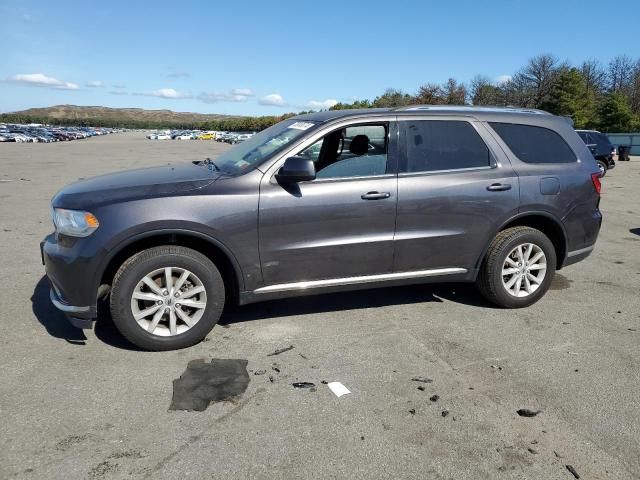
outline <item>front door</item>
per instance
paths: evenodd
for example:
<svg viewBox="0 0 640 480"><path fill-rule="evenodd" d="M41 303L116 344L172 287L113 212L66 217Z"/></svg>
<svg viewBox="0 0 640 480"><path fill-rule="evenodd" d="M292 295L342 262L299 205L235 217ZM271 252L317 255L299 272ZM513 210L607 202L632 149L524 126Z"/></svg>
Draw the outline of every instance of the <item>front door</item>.
<svg viewBox="0 0 640 480"><path fill-rule="evenodd" d="M393 247L397 194L397 182L394 151L395 144L389 131L396 126L391 122L346 125L331 131L308 148L293 154L310 157L316 165L317 179L288 186L279 185L272 174L265 175L261 184L259 216L260 255L265 286L329 279L344 279L392 272L393 263Z"/></svg>

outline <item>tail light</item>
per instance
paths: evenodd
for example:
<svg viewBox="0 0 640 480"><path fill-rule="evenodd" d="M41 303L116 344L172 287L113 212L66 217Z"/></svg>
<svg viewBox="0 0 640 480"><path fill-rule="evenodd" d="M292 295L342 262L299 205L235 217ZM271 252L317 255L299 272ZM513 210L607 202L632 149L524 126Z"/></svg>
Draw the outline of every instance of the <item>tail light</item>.
<svg viewBox="0 0 640 480"><path fill-rule="evenodd" d="M600 177L601 179L601 173L592 173L591 176L594 187L597 193L600 195L601 191L601 182Z"/></svg>

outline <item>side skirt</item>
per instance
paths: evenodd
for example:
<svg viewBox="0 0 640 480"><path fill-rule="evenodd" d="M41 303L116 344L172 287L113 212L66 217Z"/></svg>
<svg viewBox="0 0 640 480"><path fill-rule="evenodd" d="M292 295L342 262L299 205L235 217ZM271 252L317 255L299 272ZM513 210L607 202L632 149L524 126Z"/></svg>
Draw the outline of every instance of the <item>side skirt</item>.
<svg viewBox="0 0 640 480"><path fill-rule="evenodd" d="M313 295L346 291L426 283L451 282L470 282L474 280L476 271L457 267L439 269L392 273L364 276L338 278L271 285L259 288L253 291L240 292L239 303L241 305L274 299L308 295Z"/></svg>

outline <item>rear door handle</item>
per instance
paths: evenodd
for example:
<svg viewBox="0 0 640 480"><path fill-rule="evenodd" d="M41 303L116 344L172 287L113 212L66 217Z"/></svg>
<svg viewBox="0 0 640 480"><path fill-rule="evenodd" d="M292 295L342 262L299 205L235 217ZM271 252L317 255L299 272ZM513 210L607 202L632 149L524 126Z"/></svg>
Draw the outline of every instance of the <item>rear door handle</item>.
<svg viewBox="0 0 640 480"><path fill-rule="evenodd" d="M381 192L373 191L365 194L361 195L361 199L366 200L376 200L389 198L392 195L388 192Z"/></svg>
<svg viewBox="0 0 640 480"><path fill-rule="evenodd" d="M487 185L487 190L490 191L506 191L512 189L511 184L507 184L495 183L488 186Z"/></svg>

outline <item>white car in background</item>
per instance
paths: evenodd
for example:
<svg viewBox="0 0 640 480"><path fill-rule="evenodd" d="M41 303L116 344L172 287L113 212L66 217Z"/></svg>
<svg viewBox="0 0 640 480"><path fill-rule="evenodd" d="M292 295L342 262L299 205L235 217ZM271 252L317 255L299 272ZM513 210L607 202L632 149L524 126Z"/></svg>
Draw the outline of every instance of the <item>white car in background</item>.
<svg viewBox="0 0 640 480"><path fill-rule="evenodd" d="M179 135L174 138L176 140L191 140L193 137L191 133L184 133L180 135Z"/></svg>
<svg viewBox="0 0 640 480"><path fill-rule="evenodd" d="M154 138L157 140L171 140L171 136L169 134L165 133L160 133Z"/></svg>
<svg viewBox="0 0 640 480"><path fill-rule="evenodd" d="M251 133L247 133L249 134L238 134L231 138L230 143L234 144L243 142L243 141L247 140L253 136L255 134Z"/></svg>

